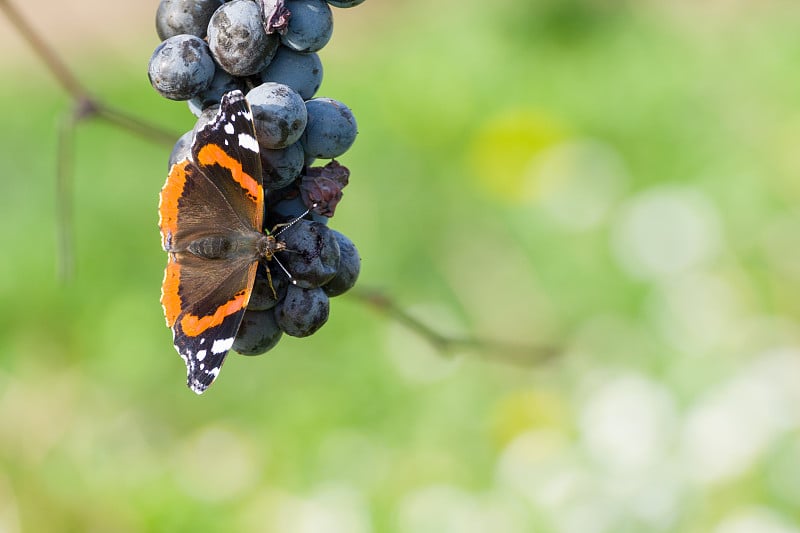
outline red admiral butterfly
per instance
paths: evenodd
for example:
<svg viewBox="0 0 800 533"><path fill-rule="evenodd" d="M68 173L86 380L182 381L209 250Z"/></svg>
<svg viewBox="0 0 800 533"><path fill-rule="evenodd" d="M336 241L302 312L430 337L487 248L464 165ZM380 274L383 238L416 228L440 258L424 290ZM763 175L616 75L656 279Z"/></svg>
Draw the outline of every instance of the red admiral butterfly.
<svg viewBox="0 0 800 533"><path fill-rule="evenodd" d="M175 347L186 363L188 387L200 395L216 378L238 331L253 288L258 262L262 259L271 260L275 252L285 248L273 236L262 231L264 212L264 193L262 185L262 169L251 110L241 91L236 90L223 95L220 109L213 121L198 131L193 140L190 157L173 165L160 195L159 222L163 248L169 254L160 298L168 327L172 328Z"/></svg>

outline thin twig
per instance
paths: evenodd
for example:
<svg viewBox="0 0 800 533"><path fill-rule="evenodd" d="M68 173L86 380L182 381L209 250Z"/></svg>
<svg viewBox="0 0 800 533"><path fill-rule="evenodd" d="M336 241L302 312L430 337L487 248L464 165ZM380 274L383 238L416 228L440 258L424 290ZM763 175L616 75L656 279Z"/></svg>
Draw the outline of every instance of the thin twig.
<svg viewBox="0 0 800 533"><path fill-rule="evenodd" d="M528 366L544 362L558 355L560 351L556 347L543 345L526 345L495 340L467 337L453 337L444 335L411 315L396 302L380 290L368 288L354 288L348 294L375 309L383 313L393 320L402 324L417 335L428 341L438 351L445 356L458 351L466 350L486 356L491 356L492 360L518 365Z"/></svg>
<svg viewBox="0 0 800 533"><path fill-rule="evenodd" d="M12 24L43 62L61 86L72 98L76 102L75 123L90 118L99 117L123 129L156 143L172 146L179 136L179 134L132 116L124 111L101 102L95 98L77 78L51 46L44 41L28 23L19 11L7 0L0 0L0 7Z"/></svg>
<svg viewBox="0 0 800 533"><path fill-rule="evenodd" d="M99 102L95 102L97 107L96 116L122 129L155 143L165 145L171 148L179 137L175 132L161 128L138 118L116 108L110 107Z"/></svg>
<svg viewBox="0 0 800 533"><path fill-rule="evenodd" d="M56 184L56 231L58 251L57 258L57 268L59 279L66 280L71 278L73 266L73 247L71 230L72 226L72 194L73 146L74 128L76 120L75 113L70 113L60 120L58 130Z"/></svg>

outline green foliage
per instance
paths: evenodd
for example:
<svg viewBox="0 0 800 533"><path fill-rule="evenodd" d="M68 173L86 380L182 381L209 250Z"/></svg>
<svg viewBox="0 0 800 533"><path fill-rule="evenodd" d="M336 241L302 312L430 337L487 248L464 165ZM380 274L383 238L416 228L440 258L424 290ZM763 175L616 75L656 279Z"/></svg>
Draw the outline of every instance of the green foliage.
<svg viewBox="0 0 800 533"><path fill-rule="evenodd" d="M491 361L498 355L442 357L409 331L349 298L334 299L330 322L309 339L287 339L264 357L229 356L219 381L201 398L184 386L184 366L172 347L158 301L165 257L159 246L156 206L169 151L102 124L81 124L76 136L75 175L76 277L64 287L55 280L54 214L55 122L68 105L55 86L17 66L3 66L7 81L0 90L5 106L0 142L3 159L0 291L0 530L365 532L566 531L626 532L799 531L790 522L800 511L798 292L800 288L798 157L798 8L779 2L695 6L680 2L500 2L489 10L482 2L370 2L335 13L337 28L322 56L326 73L319 95L346 100L360 124L356 145L341 159L353 173L333 226L353 238L364 260L359 285L382 287L435 329L521 343L551 342L565 350L547 365L510 366ZM140 43L142 66L99 65L87 81L100 96L181 133L192 127L188 111L153 94L142 72L155 38Z"/></svg>

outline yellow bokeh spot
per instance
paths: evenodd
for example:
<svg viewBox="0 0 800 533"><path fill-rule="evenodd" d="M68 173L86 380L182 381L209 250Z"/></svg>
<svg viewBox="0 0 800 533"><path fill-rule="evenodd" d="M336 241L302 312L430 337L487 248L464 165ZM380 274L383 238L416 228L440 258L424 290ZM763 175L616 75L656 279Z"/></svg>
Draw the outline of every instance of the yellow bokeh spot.
<svg viewBox="0 0 800 533"><path fill-rule="evenodd" d="M537 155L548 148L564 140L567 136L565 129L555 118L526 108L506 111L490 118L480 129L472 142L468 162L479 186L498 199L515 202L524 201L525 193L531 189L526 170Z"/></svg>
<svg viewBox="0 0 800 533"><path fill-rule="evenodd" d="M504 446L521 434L532 429L549 428L561 428L566 420L570 420L564 404L561 398L551 392L526 390L513 393L506 396L497 402L491 414L490 423L490 433L499 446Z"/></svg>

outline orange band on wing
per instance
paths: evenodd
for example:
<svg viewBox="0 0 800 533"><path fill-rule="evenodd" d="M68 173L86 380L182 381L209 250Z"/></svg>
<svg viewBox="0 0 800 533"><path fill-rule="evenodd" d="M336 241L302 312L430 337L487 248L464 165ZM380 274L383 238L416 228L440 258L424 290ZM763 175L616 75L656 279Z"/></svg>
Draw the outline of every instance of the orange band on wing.
<svg viewBox="0 0 800 533"><path fill-rule="evenodd" d="M160 193L159 210L159 225L162 237L162 247L167 250L167 244L171 237L169 237L177 231L178 219L178 203L183 192L186 181L186 170L189 160L184 160L173 165L168 176L165 184Z"/></svg>
<svg viewBox="0 0 800 533"><path fill-rule="evenodd" d="M179 294L180 278L180 265L175 258L173 254L169 254L169 257L162 286L161 302L165 315L167 326L172 327L180 314L182 305Z"/></svg>
<svg viewBox="0 0 800 533"><path fill-rule="evenodd" d="M244 290L235 294L234 297L223 305L217 308L214 314L201 317L189 314L185 315L180 322L181 328L186 335L194 337L201 334L210 328L221 324L226 317L239 311L247 305L249 298L249 290Z"/></svg>
<svg viewBox="0 0 800 533"><path fill-rule="evenodd" d="M200 165L208 166L213 165L219 165L227 169L231 172L233 178L242 188L246 190L249 196L260 205L263 205L263 190L260 184L251 176L244 171L241 163L227 154L219 145L213 144L209 144L202 147L197 154L197 160Z"/></svg>

